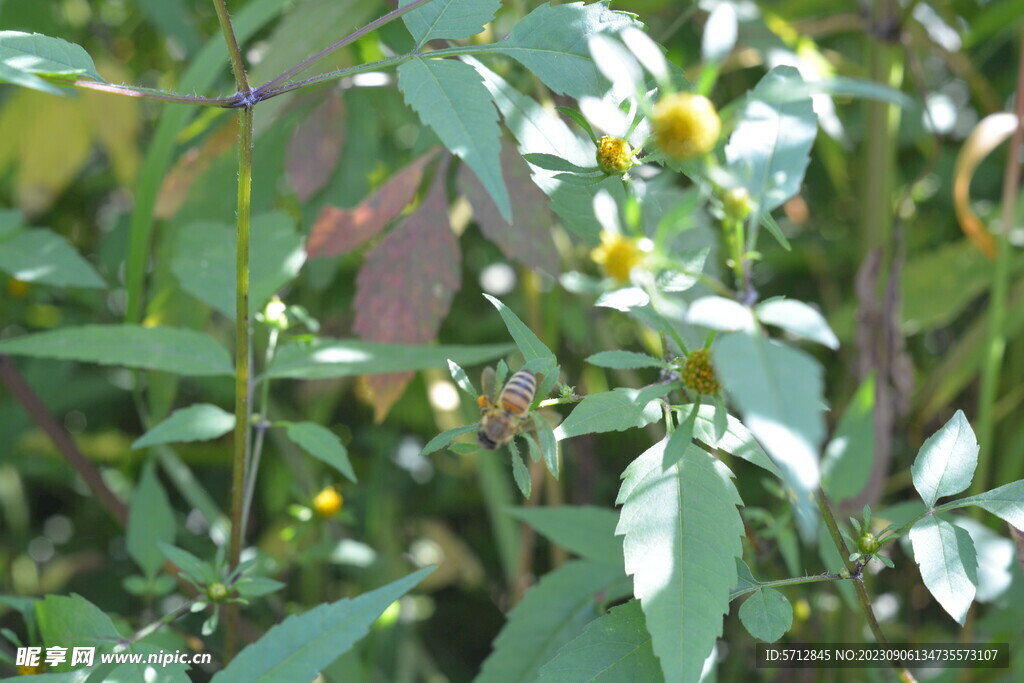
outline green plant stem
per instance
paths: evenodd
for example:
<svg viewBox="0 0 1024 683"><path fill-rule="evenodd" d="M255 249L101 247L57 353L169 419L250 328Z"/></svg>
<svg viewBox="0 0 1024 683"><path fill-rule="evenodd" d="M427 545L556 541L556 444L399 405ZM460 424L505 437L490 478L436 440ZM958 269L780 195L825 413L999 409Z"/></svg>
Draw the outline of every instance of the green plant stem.
<svg viewBox="0 0 1024 683"><path fill-rule="evenodd" d="M819 508L830 535L835 545L848 569L856 578L854 585L858 600L869 626L877 642L887 646L888 641L878 622L862 579L854 563L849 562L850 552L840 531L825 492L819 488L816 496ZM903 681L911 681L915 680L912 674L905 668L897 667L897 672Z"/></svg>
<svg viewBox="0 0 1024 683"><path fill-rule="evenodd" d="M775 588L820 582L849 580L855 578L851 575L846 577L839 573L829 573L827 572L819 575L800 577L796 577L759 583L758 585L730 594L730 600L733 600L744 595L766 588Z"/></svg>
<svg viewBox="0 0 1024 683"><path fill-rule="evenodd" d="M247 78L241 53L227 9L226 0L212 0L228 51L233 73L238 91L247 96L250 92L250 87Z"/></svg>
<svg viewBox="0 0 1024 683"><path fill-rule="evenodd" d="M278 85L285 82L318 61L388 23L426 4L433 0L415 0L382 16L311 56L264 84L258 87L257 91L263 94L273 90Z"/></svg>
<svg viewBox="0 0 1024 683"><path fill-rule="evenodd" d="M269 394L270 380L266 379L261 383L258 409L260 421L256 426L256 435L250 459L246 467L246 480L244 492L243 510L241 520L242 531L241 535L244 539L250 514L251 505L255 489L255 484L258 473L265 436L270 424L267 420L267 416L269 408ZM268 342L265 357L264 368L269 367L273 360L275 353L280 331L277 327L271 327L268 337Z"/></svg>
<svg viewBox="0 0 1024 683"><path fill-rule="evenodd" d="M231 535L229 550L229 568L238 566L242 544L243 514L247 454L248 450L250 399L249 365L251 342L249 319L249 253L253 131L253 108L249 106L240 110L239 169L238 200L237 204L236 293L235 412L234 450L232 480ZM238 611L236 603L231 603L227 609L225 657L229 662L235 650Z"/></svg>
<svg viewBox="0 0 1024 683"><path fill-rule="evenodd" d="M1021 122L1024 117L1024 56L1024 30L1020 38L1015 110L1018 124L1011 138L1004 174L1001 203L1001 225L995 236L997 252L989 304L984 363L980 382L977 437L980 445L978 466L970 491L974 495L988 489L992 459L999 380L1006 344L1006 318L1007 296L1011 274L1012 249L1007 237L1016 217L1016 203L1020 182L1020 147L1024 138ZM999 466L998 481L1008 481L1016 478L1020 466L1015 458L1004 458Z"/></svg>

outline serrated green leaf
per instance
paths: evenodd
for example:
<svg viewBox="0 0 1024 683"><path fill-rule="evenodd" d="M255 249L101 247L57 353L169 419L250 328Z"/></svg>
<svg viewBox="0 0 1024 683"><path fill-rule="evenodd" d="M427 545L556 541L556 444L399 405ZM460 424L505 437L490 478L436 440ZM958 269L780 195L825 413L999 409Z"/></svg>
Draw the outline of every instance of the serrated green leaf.
<svg viewBox="0 0 1024 683"><path fill-rule="evenodd" d="M60 96L66 96L70 93L66 90L53 85L39 77L13 68L0 61L0 83L8 83Z"/></svg>
<svg viewBox="0 0 1024 683"><path fill-rule="evenodd" d="M524 461L521 455L514 439L507 444L510 453L513 478L516 484L524 498L529 499L532 492L532 481L529 470Z"/></svg>
<svg viewBox="0 0 1024 683"><path fill-rule="evenodd" d="M450 358L462 365L473 365L498 358L511 351L511 344L477 345L407 345L318 338L312 340L291 342L281 347L262 378L327 379L357 375L420 370L445 366Z"/></svg>
<svg viewBox="0 0 1024 683"><path fill-rule="evenodd" d="M266 577L254 576L244 576L234 583L234 587L242 597L257 597L273 593L287 586L286 584Z"/></svg>
<svg viewBox="0 0 1024 683"><path fill-rule="evenodd" d="M550 425L544 417L538 413L534 413L532 417L541 450L547 467L552 476L557 480L560 472L560 465L559 461L557 440Z"/></svg>
<svg viewBox="0 0 1024 683"><path fill-rule="evenodd" d="M599 72L588 50L588 37L603 32L616 32L628 26L639 25L632 15L610 9L607 4L596 2L588 4L577 2L560 5L543 4L519 21L510 32L506 40L494 44L493 49L517 60L544 82L552 91L578 99L584 96L601 96L608 85Z"/></svg>
<svg viewBox="0 0 1024 683"><path fill-rule="evenodd" d="M106 284L89 262L80 255L62 236L42 227L26 230L0 242L0 269L18 280L64 287L105 288Z"/></svg>
<svg viewBox="0 0 1024 683"><path fill-rule="evenodd" d="M235 315L235 243L235 226L208 221L190 223L178 230L173 244L171 269L183 290L233 319ZM249 309L251 315L262 309L272 295L296 276L304 263L306 257L301 238L296 231L294 219L281 211L253 217L252 224Z"/></svg>
<svg viewBox="0 0 1024 683"><path fill-rule="evenodd" d="M875 383L873 374L861 384L847 406L832 438L824 450L821 464L822 486L829 497L837 502L856 496L868 482L874 451L874 417L873 412Z"/></svg>
<svg viewBox="0 0 1024 683"><path fill-rule="evenodd" d="M693 426L693 436L708 444L770 472L776 476L781 476L777 468L748 429L737 419L726 413L726 430L719 438L715 420L718 413L716 405L701 405ZM679 420L687 420L693 409L692 403L678 409Z"/></svg>
<svg viewBox="0 0 1024 683"><path fill-rule="evenodd" d="M614 534L619 515L614 510L589 506L573 506L563 505L556 507L520 507L508 509L509 514L528 524L546 538L568 551L585 559L612 565L621 568L623 564L622 540Z"/></svg>
<svg viewBox="0 0 1024 683"><path fill-rule="evenodd" d="M542 455L539 446L534 438L529 435L523 435L522 438L527 444L528 450L530 457L533 462L540 462Z"/></svg>
<svg viewBox="0 0 1024 683"><path fill-rule="evenodd" d="M286 433L291 440L312 456L333 467L354 483L357 479L348 456L347 450L337 435L325 427L314 422L289 422L286 426Z"/></svg>
<svg viewBox="0 0 1024 683"><path fill-rule="evenodd" d="M817 119L809 95L784 102L768 102L768 93L802 87L805 83L796 68L780 65L771 70L748 95L748 99L739 115L739 121L724 149L729 170L743 185L756 202L760 213L770 212L798 192L810 159L809 153L817 133Z"/></svg>
<svg viewBox="0 0 1024 683"><path fill-rule="evenodd" d="M566 185L588 187L594 186L607 180L608 176L602 172L597 171L587 175L581 175L566 173L559 173L554 176L554 179Z"/></svg>
<svg viewBox="0 0 1024 683"><path fill-rule="evenodd" d="M159 543L173 544L176 530L174 514L166 494L157 477L153 461L149 461L144 468L138 484L133 493L130 509L126 537L126 548L128 553L149 579L154 577L163 564L164 556L159 547Z"/></svg>
<svg viewBox="0 0 1024 683"><path fill-rule="evenodd" d="M672 389L671 385L653 385L659 389L665 389L660 395L635 389L619 388L612 391L588 395L577 405L565 420L555 431L556 440L561 440L585 434L627 430L636 427L642 427L661 418L661 409L656 400Z"/></svg>
<svg viewBox="0 0 1024 683"><path fill-rule="evenodd" d="M495 306L502 318L509 333L527 362L537 359L549 360L554 364L555 356L541 340L511 310L495 297L485 294L483 295Z"/></svg>
<svg viewBox="0 0 1024 683"><path fill-rule="evenodd" d="M92 59L82 47L64 40L35 33L26 33L14 31L0 31L0 63L10 69L25 73L59 77L73 79L79 76L85 76L101 82L105 81L97 72Z"/></svg>
<svg viewBox="0 0 1024 683"><path fill-rule="evenodd" d="M646 631L645 618L638 601L633 600L611 610L586 626L581 634L560 649L554 658L541 668L538 683L619 683L624 681L651 682L662 680L663 675L658 661L653 652L650 634Z"/></svg>
<svg viewBox="0 0 1024 683"><path fill-rule="evenodd" d="M445 431L430 439L420 452L420 456L425 456L441 449L446 446L459 436L472 432L476 432L479 428L479 424L473 424L456 427Z"/></svg>
<svg viewBox="0 0 1024 683"><path fill-rule="evenodd" d="M818 449L825 434L822 368L818 362L802 351L770 340L758 334L732 333L718 337L711 351L716 374L742 415L743 421L781 470L784 480L794 489L797 520L806 539L812 534L817 517L813 496L820 482Z"/></svg>
<svg viewBox="0 0 1024 683"><path fill-rule="evenodd" d="M216 406L209 404L197 404L176 411L149 430L132 444L133 450L161 444L210 440L218 438L234 429L236 416Z"/></svg>
<svg viewBox="0 0 1024 683"><path fill-rule="evenodd" d="M448 447L450 451L458 455L468 455L480 451L482 447L479 443L474 440L473 442L459 442L451 444Z"/></svg>
<svg viewBox="0 0 1024 683"><path fill-rule="evenodd" d="M739 610L739 618L750 635L758 639L769 642L776 642L792 627L793 615L793 610L791 605L784 595L775 589L767 588L762 588L745 600Z"/></svg>
<svg viewBox="0 0 1024 683"><path fill-rule="evenodd" d="M947 510L971 505L979 507L1001 518L1018 529L1024 529L1024 480L1019 480L978 495L956 500L938 507L937 510Z"/></svg>
<svg viewBox="0 0 1024 683"><path fill-rule="evenodd" d="M78 361L164 371L185 376L217 376L234 374L228 352L210 337L191 329L167 327L145 327L137 325L121 324L117 325L86 325L30 334L0 341L0 353L12 355Z"/></svg>
<svg viewBox="0 0 1024 683"><path fill-rule="evenodd" d="M448 365L450 374L459 388L471 398L476 400L480 393L476 389L463 368L457 363L448 358Z"/></svg>
<svg viewBox="0 0 1024 683"><path fill-rule="evenodd" d="M975 472L980 448L975 435L962 410L957 410L953 417L938 431L923 443L912 466L913 483L927 506L933 508L938 498L960 493L968 488Z"/></svg>
<svg viewBox="0 0 1024 683"><path fill-rule="evenodd" d="M667 681L698 681L704 662L722 631L723 618L729 608L729 593L737 582L736 559L742 555L743 524L736 506L743 504L724 465L693 444L688 444L680 461L668 470L661 469L666 439L640 456L627 468L618 499L624 504L616 533L624 536L625 569L634 579L634 594L641 602L654 647Z"/></svg>
<svg viewBox="0 0 1024 683"><path fill-rule="evenodd" d="M831 349L839 349L839 341L821 313L802 302L791 299L772 299L755 306L755 314L763 323L776 326L799 337L819 343Z"/></svg>
<svg viewBox="0 0 1024 683"><path fill-rule="evenodd" d="M500 0L434 0L401 17L418 46L422 46L426 41L437 39L460 39L475 35L483 31L484 25L491 21L500 6ZM402 0L401 5L405 5L413 0Z"/></svg>
<svg viewBox="0 0 1024 683"><path fill-rule="evenodd" d="M35 611L41 638L44 643L73 643L77 646L92 646L106 649L119 640L121 635L109 617L95 605L79 595L73 594L69 596L49 595L35 603Z"/></svg>
<svg viewBox="0 0 1024 683"><path fill-rule="evenodd" d="M919 521L910 529L909 534L915 561L919 566L925 585L939 604L960 624L964 624L968 609L975 595L977 583L977 559L973 543L967 531L931 515Z"/></svg>
<svg viewBox="0 0 1024 683"><path fill-rule="evenodd" d="M405 594L435 569L430 566L382 587L354 598L321 605L300 615L292 616L270 629L261 639L245 648L222 670L213 677L214 683L292 683L296 681L314 679L321 670L351 648L357 641L368 633L371 625L389 605Z"/></svg>
<svg viewBox="0 0 1024 683"><path fill-rule="evenodd" d="M588 357L585 361L596 366L618 369L636 369L652 367L663 368L670 367L666 362L643 353L616 350L599 352Z"/></svg>
<svg viewBox="0 0 1024 683"><path fill-rule="evenodd" d="M590 173L598 170L598 166L594 165L587 167L580 166L560 157L556 155L543 153L529 153L522 156L529 163L543 169L557 172L578 173Z"/></svg>
<svg viewBox="0 0 1024 683"><path fill-rule="evenodd" d="M606 564L581 560L568 562L558 569L547 574L532 588L508 615L508 621L493 643L493 653L486 659L475 683L524 683L534 681L542 665L551 659L559 649L579 634L587 623L599 616L597 606L599 601L613 601L629 594L629 583L618 568Z"/></svg>
<svg viewBox="0 0 1024 683"><path fill-rule="evenodd" d="M520 153L544 153L557 156L584 167L595 163L595 148L592 140L575 134L564 121L547 110L534 100L524 95L479 62L469 57L462 57L464 61L474 67L481 75L508 128L517 141ZM555 180L553 172L534 168L533 181L550 199L550 206L559 216L565 225L588 244L596 245L599 241L600 223L595 214L593 198L599 192L608 192L620 205L625 199L622 181L611 176L601 183L589 186L574 186Z"/></svg>
<svg viewBox="0 0 1024 683"><path fill-rule="evenodd" d="M487 190L504 219L511 222L511 205L502 175L500 161L500 132L497 122L497 113L479 76L472 67L455 60L414 58L398 67L399 79L398 83L407 103L419 116L422 122L430 127L449 150L467 163Z"/></svg>

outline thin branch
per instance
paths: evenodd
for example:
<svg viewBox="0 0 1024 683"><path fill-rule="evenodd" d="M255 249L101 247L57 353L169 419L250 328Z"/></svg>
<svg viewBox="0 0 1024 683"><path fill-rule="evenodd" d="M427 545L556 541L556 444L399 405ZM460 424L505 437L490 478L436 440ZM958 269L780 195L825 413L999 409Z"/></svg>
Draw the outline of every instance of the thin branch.
<svg viewBox="0 0 1024 683"><path fill-rule="evenodd" d="M273 90L276 86L283 83L321 59L346 46L382 26L426 4L432 0L413 0L413 1L382 16L313 55L264 84L256 88L257 92L263 94Z"/></svg>
<svg viewBox="0 0 1024 683"><path fill-rule="evenodd" d="M257 96L261 101L312 85L342 78L352 76L402 64L412 58L411 54L388 58L369 63L325 73L268 90L263 90L264 85L257 89Z"/></svg>
<svg viewBox="0 0 1024 683"><path fill-rule="evenodd" d="M226 0L213 0L214 7L227 45L233 73L238 91L248 97L251 92L244 66L241 53L226 6Z"/></svg>
<svg viewBox="0 0 1024 683"><path fill-rule="evenodd" d="M0 355L0 377L36 424L46 433L68 463L83 479L97 498L121 526L127 526L128 508L109 488L99 472L78 448L69 432L52 414L38 395L26 381L9 357Z"/></svg>
<svg viewBox="0 0 1024 683"><path fill-rule="evenodd" d="M79 79L70 84L78 88L131 97L174 103L211 107L233 107L237 101L237 95L226 97L210 98L201 96L180 94L161 90L130 85L118 85L89 80ZM47 80L59 85L67 84L67 81L54 78Z"/></svg>

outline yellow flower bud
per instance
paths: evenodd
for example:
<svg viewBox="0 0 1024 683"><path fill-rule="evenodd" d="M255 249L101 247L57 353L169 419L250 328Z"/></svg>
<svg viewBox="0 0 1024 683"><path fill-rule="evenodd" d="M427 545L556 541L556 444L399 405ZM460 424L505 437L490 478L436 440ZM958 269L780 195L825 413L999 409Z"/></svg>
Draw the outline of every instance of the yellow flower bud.
<svg viewBox="0 0 1024 683"><path fill-rule="evenodd" d="M332 518L338 514L342 508L344 500L340 493L333 486L329 486L321 490L314 498L312 507L318 516L324 519Z"/></svg>
<svg viewBox="0 0 1024 683"><path fill-rule="evenodd" d="M699 394L717 394L720 388L710 361L710 351L706 349L698 349L691 352L687 357L682 372L682 378L684 386Z"/></svg>
<svg viewBox="0 0 1024 683"><path fill-rule="evenodd" d="M714 149L721 131L721 122L713 104L705 96L689 93L679 93L664 97L654 106L652 126L657 146L668 156L675 159L685 159L706 154Z"/></svg>
<svg viewBox="0 0 1024 683"><path fill-rule="evenodd" d="M633 150L627 141L621 138L609 136L604 136L597 142L596 158L597 164L603 172L609 175L621 175L628 171L634 164L633 157Z"/></svg>

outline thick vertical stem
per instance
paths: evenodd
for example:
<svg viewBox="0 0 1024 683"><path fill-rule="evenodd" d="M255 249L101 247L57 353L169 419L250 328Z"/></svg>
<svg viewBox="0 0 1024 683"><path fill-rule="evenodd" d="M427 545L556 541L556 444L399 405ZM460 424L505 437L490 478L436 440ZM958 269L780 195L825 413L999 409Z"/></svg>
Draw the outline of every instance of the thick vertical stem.
<svg viewBox="0 0 1024 683"><path fill-rule="evenodd" d="M1001 202L1001 225L996 234L997 253L988 312L988 327L986 335L986 355L980 382L977 435L981 449L978 467L970 493L976 494L988 489L995 427L995 405L998 394L1000 372L1006 344L1005 325L1007 295L1011 273L1011 248L1007 238L1016 218L1016 205L1020 182L1020 150L1024 135L1021 124L1024 114L1024 30L1020 37L1015 112L1019 123L1011 139L1006 161ZM1019 465L1014 458L1005 458L1000 462L998 478L1005 483L1017 478Z"/></svg>
<svg viewBox="0 0 1024 683"><path fill-rule="evenodd" d="M233 568L238 565L242 543L243 515L246 467L250 419L249 366L251 339L249 312L249 260L253 127L253 107L245 107L240 112L240 123L236 250L236 342L235 365L235 419L233 467L232 478L231 533L229 553L229 566ZM226 660L233 655L236 643L237 603L231 603L227 617Z"/></svg>
<svg viewBox="0 0 1024 683"><path fill-rule="evenodd" d="M241 53L229 16L225 0L212 0L225 39L238 91L246 95L250 94L250 88L245 71Z"/></svg>

